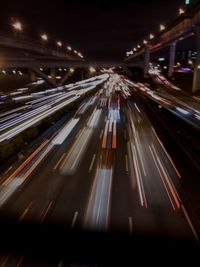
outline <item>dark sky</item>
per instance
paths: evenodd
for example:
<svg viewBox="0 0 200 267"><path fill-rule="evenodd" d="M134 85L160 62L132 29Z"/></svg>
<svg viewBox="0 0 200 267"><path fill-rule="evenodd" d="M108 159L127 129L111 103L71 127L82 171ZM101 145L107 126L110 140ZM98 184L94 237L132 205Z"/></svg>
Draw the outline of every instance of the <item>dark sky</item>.
<svg viewBox="0 0 200 267"><path fill-rule="evenodd" d="M15 1L4 0L1 4L0 14L1 28L8 28L12 17L19 18L25 25L25 34L38 36L41 32L45 31L55 40L59 39L77 49L81 51L88 59L105 60L111 60L115 61L120 60L125 56L125 51L129 50L140 41L150 32L155 30L160 23L166 23L173 19L177 16L177 10L184 2L184 0L120 0L112 1L98 0L94 1L84 0L39 0L13 0Z"/></svg>

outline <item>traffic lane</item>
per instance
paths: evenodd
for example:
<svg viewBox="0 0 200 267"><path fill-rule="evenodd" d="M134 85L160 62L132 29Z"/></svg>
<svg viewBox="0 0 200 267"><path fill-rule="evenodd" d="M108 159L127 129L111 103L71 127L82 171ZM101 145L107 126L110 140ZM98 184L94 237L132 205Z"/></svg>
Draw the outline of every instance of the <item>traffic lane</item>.
<svg viewBox="0 0 200 267"><path fill-rule="evenodd" d="M112 199L111 216L111 229L120 230L124 230L127 232L133 233L133 229L137 232L137 231L142 232L142 231L150 233L154 230L163 234L166 230L163 230L163 226L159 227L161 225L159 221L155 224L156 219L154 214L156 210L150 211L144 210L139 203L138 195L135 178L134 177L134 181L130 176L131 168L126 157L128 154L126 146L124 146L124 142L127 142L127 134L125 134L123 130L126 123L123 124L119 127L117 132L118 136L118 145L117 150L115 156L115 167L113 183ZM172 208L168 200L165 195L161 181L158 178L156 182L149 182L147 186L151 188L146 191L147 199L149 194L152 195L151 200L151 205L157 206L158 211L163 208L163 206L171 211ZM157 173L154 167L154 164L148 166L153 171L152 176L153 178ZM166 222L169 214L167 215L163 212L162 216L166 215ZM146 162L151 162L152 158L148 158ZM159 212L158 218L159 220L160 214ZM139 227L136 231L136 226ZM125 117L123 113L122 118ZM142 154L143 158L145 156ZM145 168L147 166L145 163Z"/></svg>
<svg viewBox="0 0 200 267"><path fill-rule="evenodd" d="M198 202L199 204L199 169L196 163L196 155L194 149L194 141L198 143L197 133L194 132L194 129L187 127L177 119L175 121L172 115L164 110L158 111L158 109L146 102L146 100L137 95L137 102L142 104L143 108L148 115L152 122L156 130L162 137L168 150L175 160L182 177L177 184L177 179L174 180L174 184L175 183L188 212L190 217L195 225L195 229L198 230L200 225L199 214L200 216ZM185 134L195 137L190 140L186 141L185 138ZM158 121L160 126L158 128ZM192 155L190 153L192 149Z"/></svg>
<svg viewBox="0 0 200 267"><path fill-rule="evenodd" d="M84 194L83 194L84 188L85 185L87 191L89 191L90 185L88 186L86 182L83 178L83 173L87 173L88 172L92 173L96 163L93 164L92 169L91 166L91 162L89 166L87 160L85 157L86 161L81 165L85 167L85 170L83 171L84 168L80 170L79 176L80 180L81 181L77 180L78 187L80 192L76 193L77 190L71 191L70 192L69 188L71 188L70 183L66 184L66 179L70 179L71 178L72 185L74 185L74 177L76 180L77 176L73 177L64 177L65 182L61 184L58 191L60 196L63 188L66 185L67 190L64 190L63 189L64 193L65 199L61 201L61 207L66 206L62 204L67 202L66 201L66 192L67 191L69 190L69 194L75 194L75 196L78 196L78 201L80 201L81 197L81 193L82 193L84 198L88 200L88 193ZM99 140L99 147L101 147L102 137L102 133L105 122L105 118L103 115L101 119L102 128L97 129L95 134L91 143L94 147L95 149L91 151L91 156L96 149L97 144L97 140ZM56 210L58 208L57 203L54 203L55 205L50 206L46 204L46 208L43 211L43 213L41 219L45 218L43 219L45 220L40 220L40 222L52 222L50 214L51 216L53 210L56 204ZM31 204L28 205L20 217L21 220L23 221L26 216L32 223L33 219L33 217L29 211L27 211L31 208ZM66 218L62 219L62 223L65 223L68 215L71 209L72 204L77 202L72 199L70 199L69 204L69 208L65 207L66 208L64 212L62 210L61 214ZM75 212L74 211L73 218L70 214L69 217L69 224L70 222L72 227L76 224L76 220L80 215ZM84 216L85 205L82 204L80 208L84 207L82 212ZM41 206L45 207L43 199L41 200ZM40 184L39 186L40 188L32 189L35 191L36 189L36 191L41 189ZM82 183L80 187L79 186L79 184L82 180ZM43 175L48 177L48 169L47 171L47 175ZM55 184L51 187L55 189ZM45 193L43 194L47 196L47 192L43 192ZM86 177L87 178L90 184L91 181ZM56 219L58 215L58 213L57 212L56 215ZM53 178L58 179L58 176ZM108 113L104 111L105 115ZM87 154L90 154L89 150ZM38 204L38 205L40 209L40 204ZM53 221L54 224L56 222L54 221ZM24 200L21 201L24 202ZM50 220L47 219L50 218Z"/></svg>
<svg viewBox="0 0 200 267"><path fill-rule="evenodd" d="M133 211L134 223L134 229L139 232L142 230L146 233L158 233L161 235L165 234L175 236L179 238L193 239L194 237L188 222L185 217L182 210L177 207L174 211L172 203L170 199L169 194L166 189L166 183L163 182L160 171L158 170L158 166L155 162L150 149L148 148L152 141L147 134L152 131L151 126L149 129L144 121L144 129L140 124L139 131L143 130L144 137L140 140L141 137L136 141L141 142L142 146L140 148L140 155L137 156L143 158L143 164L146 170L146 176L143 172L141 179L142 178L147 205L142 207L140 206L138 201ZM141 162L138 160L141 172L141 174L143 170Z"/></svg>
<svg viewBox="0 0 200 267"><path fill-rule="evenodd" d="M66 152L66 149L70 146L74 139L74 137L83 126L88 117L88 114L86 114L82 117L82 121L78 124L76 129L74 129L74 134L69 136L64 142L61 146L55 146L55 147L51 154L46 159L42 161L38 169L37 168L34 172L24 183L19 190L17 197L18 201L10 200L10 205L9 204L5 210L4 208L5 214L11 216L20 213L22 214L24 210L25 210L29 207L30 203L34 201L34 205L32 205L32 209L36 204L35 199L38 203L40 199L44 199L47 194L48 198L53 195L54 190L50 188L57 188L58 185L51 185L51 182L58 182L59 184L59 179L55 179L57 175L54 172L57 164ZM10 214L10 210L13 211ZM10 206L9 210L8 206Z"/></svg>
<svg viewBox="0 0 200 267"><path fill-rule="evenodd" d="M133 202L133 196L134 197L130 181L130 170L128 162L128 153L126 144L128 136L126 128L125 113L121 111L125 108L121 107L120 117L122 117L117 125L117 149L113 151L114 164L113 173L113 181L111 203L110 225L109 230L112 231L123 231L127 232L132 231L132 217L133 203L138 198L136 196Z"/></svg>
<svg viewBox="0 0 200 267"><path fill-rule="evenodd" d="M191 222L189 219L185 209L174 185L171 178L170 172L174 174L172 175L177 178L175 179L177 180L181 178L178 175L177 169L173 168L174 167L169 160L168 156L163 148L158 141L159 140L156 136L155 133L152 128L149 127L149 131L148 138L151 143L150 151L154 162L154 166L156 166L161 178L162 178L163 184L167 190L165 190L169 198L168 199L171 203L174 209L175 208L180 209L181 217L184 217L185 220L190 227L190 230L192 230L194 236L194 232L191 226ZM142 141L144 144L146 128L143 134L143 141ZM145 126L148 125L148 121L146 117L143 118L146 119ZM173 196L175 198L174 205L172 201L171 201ZM143 155L147 156L147 150L145 154ZM150 162L150 158L149 160L146 162ZM171 192L171 197L170 194L170 190ZM176 204L178 206L176 207L175 206ZM164 181L164 177L166 178ZM159 148L159 150L156 149ZM162 170L162 175L161 173Z"/></svg>
<svg viewBox="0 0 200 267"><path fill-rule="evenodd" d="M54 207L48 217L46 221L53 223L63 223L71 227L76 227L80 228L84 227L85 215L88 202L94 180L96 169L99 163L99 160L101 156L102 133L105 123L105 119L107 116L107 112L108 111L104 110L101 117L97 128L94 130L88 146L86 152L85 150L85 155L80 163L76 172L71 175L67 174L63 174L63 179L68 181L68 183L65 183L60 191L59 195L57 199ZM69 214L69 218L67 218L67 214ZM65 205L62 204L65 203Z"/></svg>
<svg viewBox="0 0 200 267"><path fill-rule="evenodd" d="M53 173L52 181L54 180L56 181L52 182L52 186L48 180L48 187L50 188L50 186L52 187L47 192L44 192L43 197L40 202L40 204L38 200L37 206L41 211L41 206L42 208L41 221L43 222L52 209L56 206L56 210L57 209L57 205L56 205L54 200L56 200L60 195L60 193L65 185L65 183L70 183L70 177L66 179L66 178L59 174L59 166L63 162L60 162L60 159L56 164L53 170L54 174ZM45 174L43 170L43 172L42 176L49 177L49 169L47 168ZM28 210L31 204L29 203L27 207L25 209L21 216L22 219L25 211L26 214L27 208ZM76 175L72 181L77 181ZM99 138L100 134L97 129L97 134ZM74 211L75 215L74 215L76 218L77 211ZM70 188L70 184L65 187ZM84 166L87 166L86 163L84 163ZM84 172L81 171L82 176ZM70 192L74 194L76 192ZM71 196L67 193L69 197ZM69 211L70 209L71 205L70 207L69 205ZM31 217L31 212L29 214ZM95 144L95 141L92 143ZM37 187L36 189L33 190L37 190ZM26 218L28 215L27 213ZM66 146L61 146L64 147ZM48 164L50 167L49 163ZM33 204L32 207L34 206ZM66 209L65 212L66 214Z"/></svg>

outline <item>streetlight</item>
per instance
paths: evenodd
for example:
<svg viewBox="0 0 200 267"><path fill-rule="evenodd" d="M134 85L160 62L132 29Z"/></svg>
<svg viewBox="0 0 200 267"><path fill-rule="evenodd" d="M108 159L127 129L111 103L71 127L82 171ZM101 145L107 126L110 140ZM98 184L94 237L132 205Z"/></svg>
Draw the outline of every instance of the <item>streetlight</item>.
<svg viewBox="0 0 200 267"><path fill-rule="evenodd" d="M149 39L153 39L154 38L154 34L151 33L149 37L151 38Z"/></svg>
<svg viewBox="0 0 200 267"><path fill-rule="evenodd" d="M136 48L133 49L136 53L137 49Z"/></svg>
<svg viewBox="0 0 200 267"><path fill-rule="evenodd" d="M74 52L75 54L79 54L78 53L75 49Z"/></svg>
<svg viewBox="0 0 200 267"><path fill-rule="evenodd" d="M179 8L179 15L181 15L185 13L184 9L183 8Z"/></svg>
<svg viewBox="0 0 200 267"><path fill-rule="evenodd" d="M74 71L74 69L72 68L70 68L70 72L73 73Z"/></svg>
<svg viewBox="0 0 200 267"><path fill-rule="evenodd" d="M68 51L71 51L73 49L69 46L67 46Z"/></svg>
<svg viewBox="0 0 200 267"><path fill-rule="evenodd" d="M17 21L12 24L12 25L14 29L18 31L22 31L22 24L18 21Z"/></svg>
<svg viewBox="0 0 200 267"><path fill-rule="evenodd" d="M22 30L22 25L20 21L17 21L13 23L12 26L14 30L21 32Z"/></svg>
<svg viewBox="0 0 200 267"><path fill-rule="evenodd" d="M147 40L143 40L143 44L147 44L148 43Z"/></svg>
<svg viewBox="0 0 200 267"><path fill-rule="evenodd" d="M160 24L160 31L166 30L165 29L166 27L162 24Z"/></svg>
<svg viewBox="0 0 200 267"><path fill-rule="evenodd" d="M61 41L57 41L57 45L60 47L62 47L62 42Z"/></svg>
<svg viewBox="0 0 200 267"><path fill-rule="evenodd" d="M89 70L91 74L96 72L96 69L94 67L90 67Z"/></svg>
<svg viewBox="0 0 200 267"><path fill-rule="evenodd" d="M137 45L138 49L140 49L142 47L139 45Z"/></svg>
<svg viewBox="0 0 200 267"><path fill-rule="evenodd" d="M48 41L48 37L47 34L43 33L45 34L43 34L40 36L42 40L47 41Z"/></svg>

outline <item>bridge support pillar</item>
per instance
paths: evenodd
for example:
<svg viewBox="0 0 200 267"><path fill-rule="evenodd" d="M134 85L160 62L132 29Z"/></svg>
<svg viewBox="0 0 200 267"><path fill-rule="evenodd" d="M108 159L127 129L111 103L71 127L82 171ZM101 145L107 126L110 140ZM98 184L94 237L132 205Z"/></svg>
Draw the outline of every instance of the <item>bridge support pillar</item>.
<svg viewBox="0 0 200 267"><path fill-rule="evenodd" d="M146 45L145 48L144 63L144 77L146 78L148 75L149 70L150 56L150 50L149 45Z"/></svg>
<svg viewBox="0 0 200 267"><path fill-rule="evenodd" d="M33 82L37 81L37 76L35 72L31 70L29 70L29 74L31 82Z"/></svg>
<svg viewBox="0 0 200 267"><path fill-rule="evenodd" d="M60 82L61 84L65 84L64 83L74 72L74 68L73 70L69 69L67 72L62 78Z"/></svg>
<svg viewBox="0 0 200 267"><path fill-rule="evenodd" d="M170 44L169 59L168 73L168 77L170 78L173 77L174 71L175 60L176 48L176 42L174 42Z"/></svg>
<svg viewBox="0 0 200 267"><path fill-rule="evenodd" d="M40 77L44 79L47 83L55 87L59 86L58 85L54 80L49 78L48 75L47 75L39 69L35 68L32 68L31 71L35 73Z"/></svg>
<svg viewBox="0 0 200 267"><path fill-rule="evenodd" d="M54 82L56 82L56 68L51 68L50 70L51 80Z"/></svg>
<svg viewBox="0 0 200 267"><path fill-rule="evenodd" d="M195 28L196 48L197 46L197 55L194 68L193 83L192 92L194 93L199 90L200 90L200 25L196 25Z"/></svg>

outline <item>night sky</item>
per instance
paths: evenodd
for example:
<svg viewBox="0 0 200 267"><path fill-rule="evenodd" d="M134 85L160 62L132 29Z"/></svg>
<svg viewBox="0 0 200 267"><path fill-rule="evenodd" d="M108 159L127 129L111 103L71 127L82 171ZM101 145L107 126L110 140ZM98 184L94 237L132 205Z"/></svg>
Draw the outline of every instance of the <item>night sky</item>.
<svg viewBox="0 0 200 267"><path fill-rule="evenodd" d="M4 1L1 5L0 15L1 21L1 30L7 30L10 26L11 18L18 18L25 26L24 34L34 36L36 39L42 32L46 32L54 40L60 40L64 43L69 44L74 48L82 52L87 59L94 60L108 60L113 61L122 60L126 51L131 49L135 45L144 38L145 35L158 29L159 24L163 23L167 24L170 20L176 18L178 9L184 2L184 0L123 0L114 2L102 0L91 1L87 0L43 0L39 1L25 0L16 0L14 1Z"/></svg>

